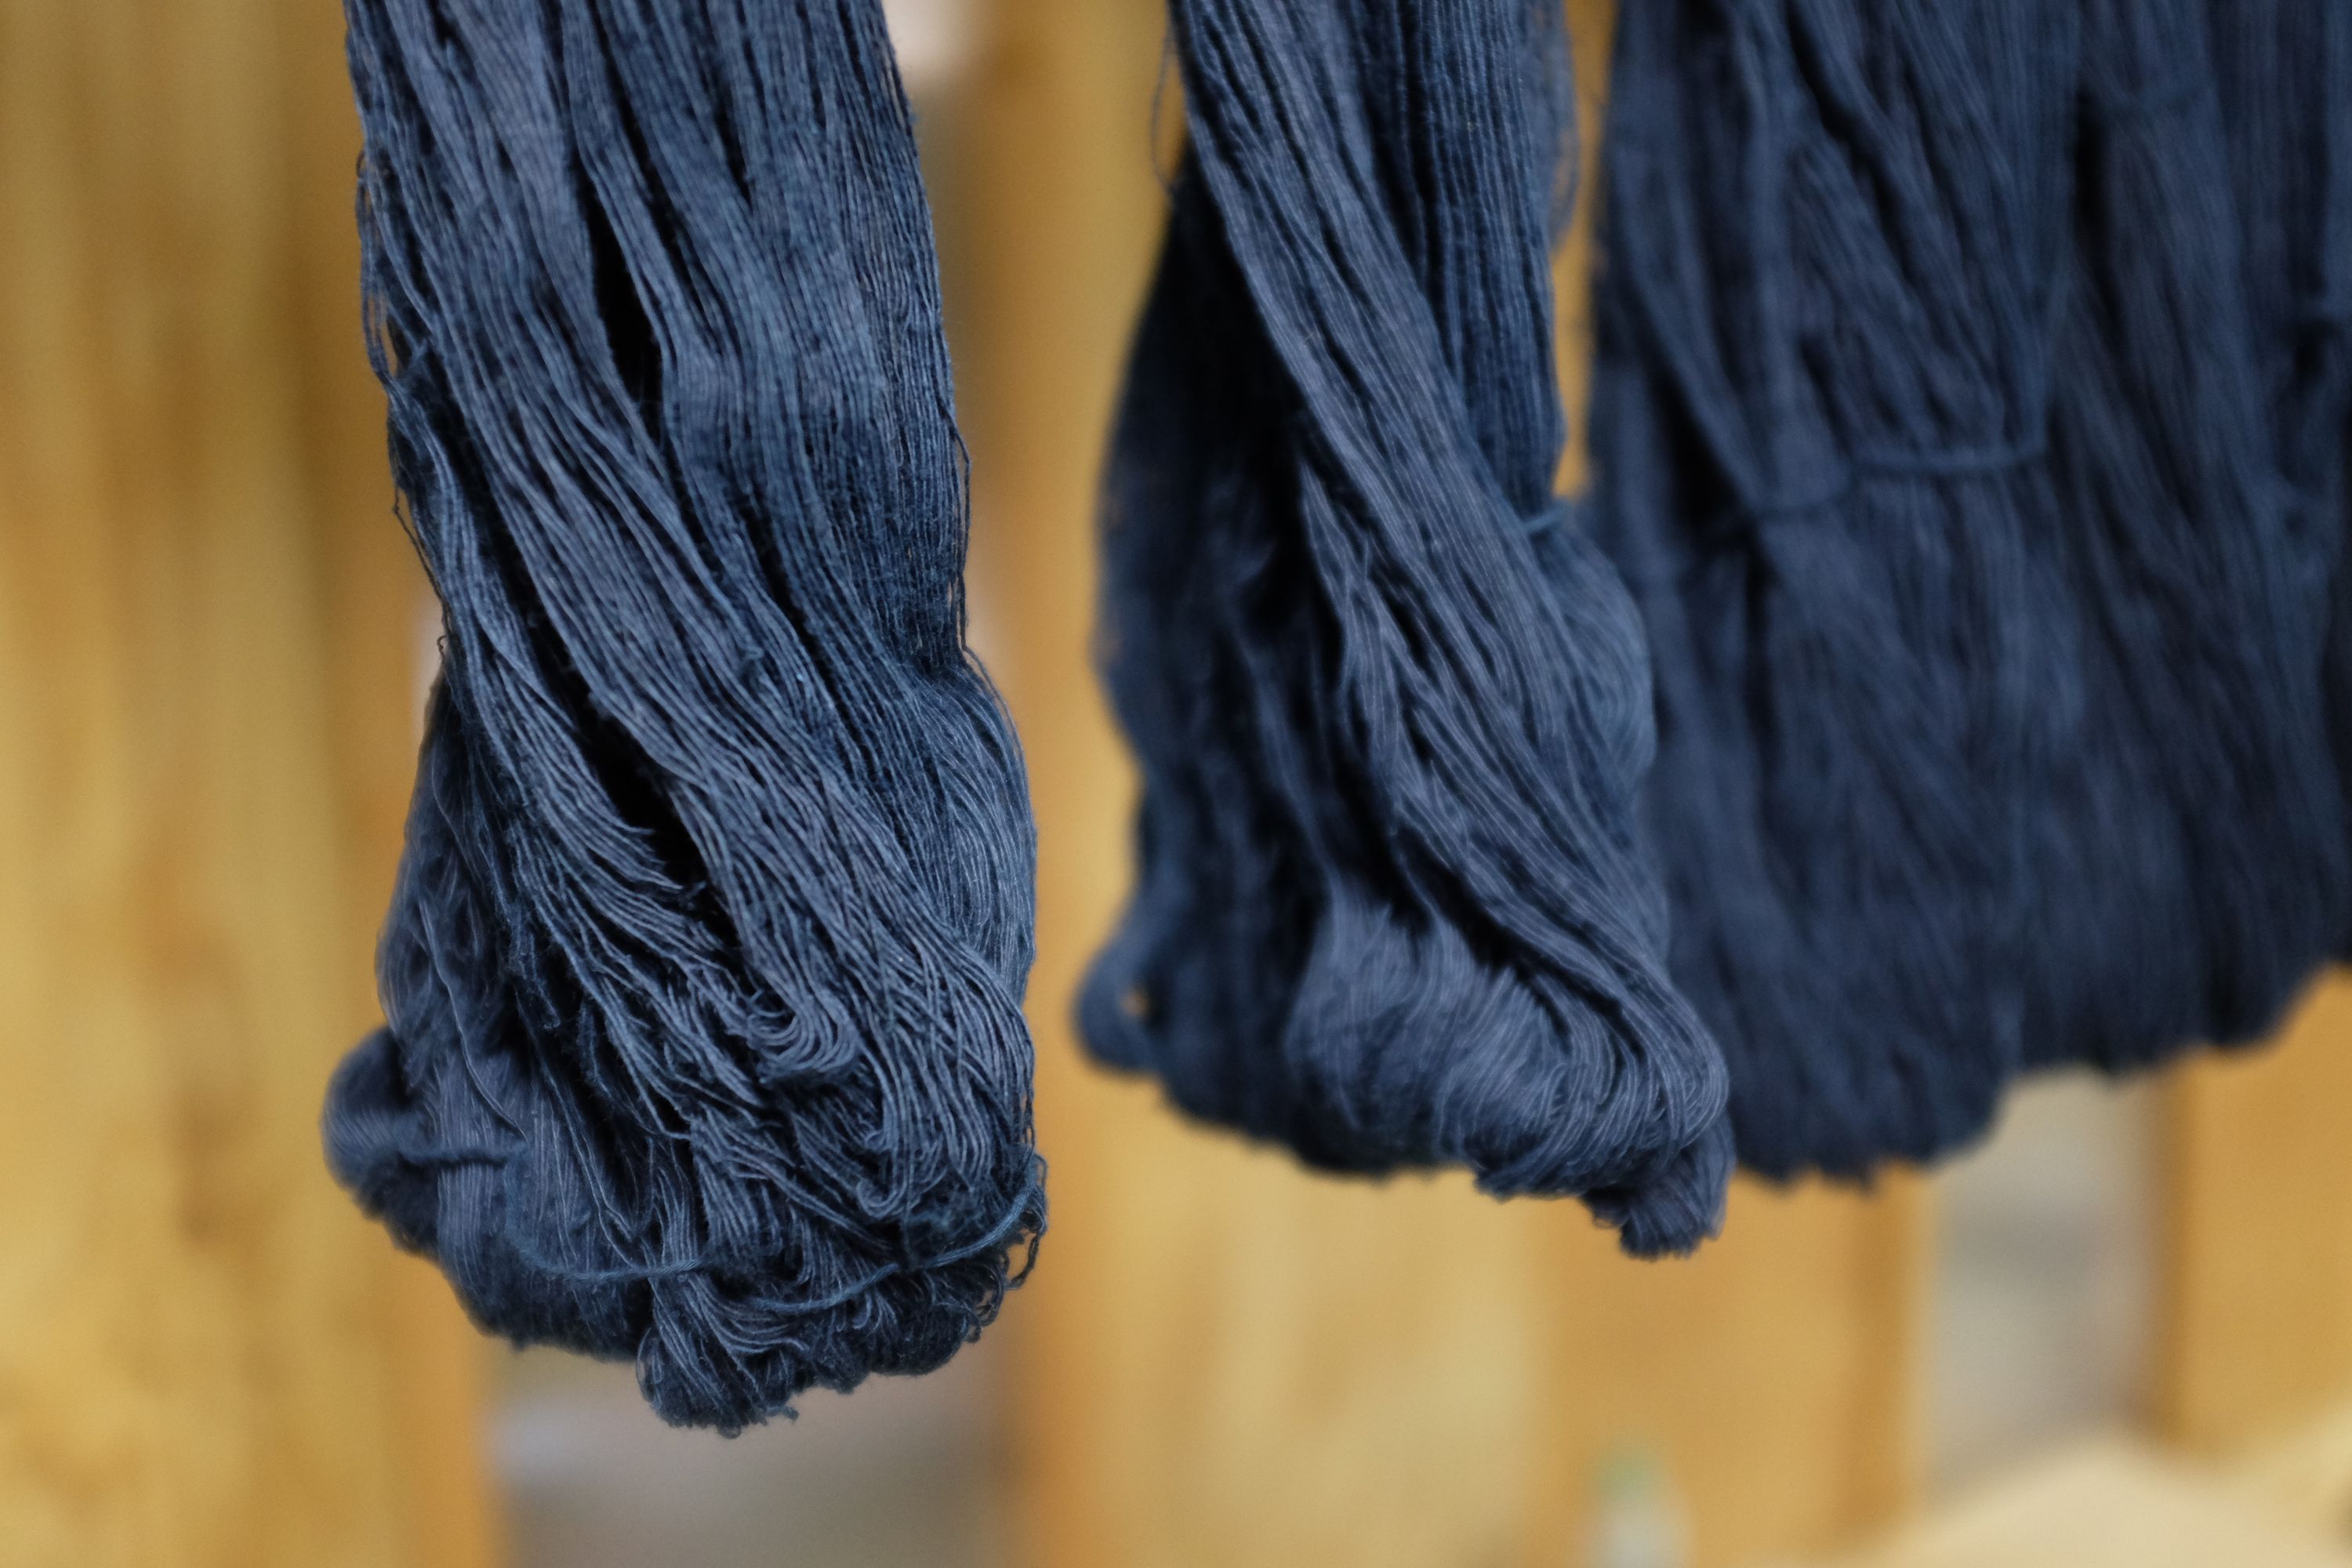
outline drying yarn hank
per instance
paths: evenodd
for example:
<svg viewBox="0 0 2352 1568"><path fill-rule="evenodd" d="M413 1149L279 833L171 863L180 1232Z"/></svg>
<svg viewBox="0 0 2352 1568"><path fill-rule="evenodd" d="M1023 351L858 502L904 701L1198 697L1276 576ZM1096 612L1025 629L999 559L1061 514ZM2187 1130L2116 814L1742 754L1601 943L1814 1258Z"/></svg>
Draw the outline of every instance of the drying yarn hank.
<svg viewBox="0 0 2352 1568"><path fill-rule="evenodd" d="M1492 1194L1580 1194L1634 1253L1687 1250L1717 1225L1729 1162L1720 1058L1665 976L1664 897L1634 842L1633 797L1653 747L1646 659L1625 590L1550 494L1563 430L1553 366L1549 249L1561 211L1570 102L1559 8L1526 0L1178 0L1171 13L1192 139L1172 194L1171 229L1131 363L1108 482L1103 666L1144 773L1139 890L1084 991L1083 1030L1100 1058L1158 1075L1180 1106L1349 1172L1463 1165Z"/></svg>
<svg viewBox="0 0 2352 1568"><path fill-rule="evenodd" d="M1887 1158L1928 1159L1979 1136L2017 1070L2064 1059L2122 1067L2265 1028L2337 929L2347 879L2318 695L2313 558L2279 501L2255 397L2231 205L2200 8L2180 1L1667 0L1624 13L1604 158L1608 201L1594 407L1595 526L1640 594L1658 676L1661 746L1645 817L1674 895L1676 974L1717 1032L1731 1067L1740 1158L1769 1173L1865 1173Z"/></svg>
<svg viewBox="0 0 2352 1568"><path fill-rule="evenodd" d="M1015 739L963 642L964 464L954 424L928 210L879 0L350 0L350 57L366 135L361 206L368 298L407 518L443 604L446 640L379 975L389 1022L335 1076L324 1131L335 1172L402 1242L434 1256L485 1329L634 1363L646 1396L667 1420L735 1428L785 1410L803 1389L936 1367L986 1324L1045 1217L1021 998L1032 949L1034 838Z"/></svg>

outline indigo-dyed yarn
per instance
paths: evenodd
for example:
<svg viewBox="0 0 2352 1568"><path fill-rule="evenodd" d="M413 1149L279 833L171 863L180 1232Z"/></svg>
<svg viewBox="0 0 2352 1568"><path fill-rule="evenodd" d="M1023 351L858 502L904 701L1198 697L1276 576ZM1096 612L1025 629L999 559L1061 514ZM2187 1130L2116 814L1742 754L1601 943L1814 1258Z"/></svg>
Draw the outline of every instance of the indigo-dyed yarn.
<svg viewBox="0 0 2352 1568"><path fill-rule="evenodd" d="M2044 956L2029 967L2028 1060L2137 1068L2198 1043L2236 1044L2263 1037L2343 929L2351 879L2320 684L2326 595L2339 542L2295 518L2269 440L2242 278L2248 227L2232 184L2202 0L2089 0L2085 17L2073 247L2054 353L2051 460L2061 500L2063 561L2084 624L2085 707L2057 753L2060 785L2033 813L2028 939Z"/></svg>
<svg viewBox="0 0 2352 1568"><path fill-rule="evenodd" d="M926 205L879 0L741 5L730 0L350 0L350 57L367 137L361 204L368 294L408 519L443 603L446 641L379 973L389 1025L347 1059L330 1091L325 1136L336 1173L403 1243L435 1256L484 1328L635 1363L646 1396L667 1419L735 1428L786 1408L802 1389L935 1367L988 1322L1045 1214L1030 1124L1031 1050L1019 1006L1032 946L1034 838L1014 737L963 643L961 574L968 517Z"/></svg>
<svg viewBox="0 0 2352 1568"><path fill-rule="evenodd" d="M1676 973L1723 1043L1741 1159L1768 1171L1864 1170L1891 1152L1924 1157L1979 1127L2021 1058L2021 1001L2013 986L1982 986L2018 959L2022 834L2014 803L2074 689L2074 657L2048 644L2073 632L2054 566L2031 548L2055 511L2040 463L2052 283L2064 241L2064 166L2033 152L2063 147L2074 94L2072 9L2036 0L1959 6L1910 0L1664 0L1622 13L1604 159L1605 227L1592 414L1594 524L1640 595L1656 668L1660 747L1646 817L1675 902Z"/></svg>
<svg viewBox="0 0 2352 1568"><path fill-rule="evenodd" d="M2267 462L2236 278L2237 241L2198 10L2181 2L1674 0L1626 10L1605 157L1610 203L1594 412L1595 525L1640 591L1658 673L1661 748L1647 817L1675 898L1677 974L1724 1043L1740 1157L1766 1173L1864 1173L1886 1157L1928 1158L1979 1133L2013 1071L2046 1060L2126 1065L2263 1026L2317 956L2343 900L2343 850L2324 820L2333 769L2319 731L2311 573Z"/></svg>
<svg viewBox="0 0 2352 1568"><path fill-rule="evenodd" d="M2352 6L2328 0L2207 0L2221 107L2242 231L2247 308L2255 339L2259 384L2287 501L2315 558L2326 556L2332 574L2332 622L2324 698L2341 778L2352 784L2352 572L2346 571L2346 547L2352 538ZM2352 954L2352 929L2347 929L2337 952ZM2338 825L2352 832L2352 808L2346 809Z"/></svg>
<svg viewBox="0 0 2352 1568"><path fill-rule="evenodd" d="M1179 1105L1345 1172L1461 1164L1493 1194L1580 1194L1637 1254L1687 1249L1717 1224L1728 1163L1721 1060L1664 974L1664 900L1633 841L1633 797L1654 745L1640 630L1621 584L1550 497L1563 428L1552 369L1549 246L1560 208L1569 100L1563 34L1550 0L1178 0L1171 14L1192 131L1167 247L1134 353L1108 479L1102 662L1145 775L1138 893L1081 998L1085 1037L1107 1061L1158 1074Z"/></svg>

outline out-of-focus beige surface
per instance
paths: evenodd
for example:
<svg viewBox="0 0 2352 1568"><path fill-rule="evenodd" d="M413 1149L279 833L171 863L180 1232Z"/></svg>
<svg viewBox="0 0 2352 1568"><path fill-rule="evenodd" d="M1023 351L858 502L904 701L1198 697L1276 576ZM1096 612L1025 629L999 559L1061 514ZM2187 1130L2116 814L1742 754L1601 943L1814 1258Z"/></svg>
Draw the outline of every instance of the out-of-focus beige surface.
<svg viewBox="0 0 2352 1568"><path fill-rule="evenodd" d="M2275 1435L2253 1446L2230 1466L2243 1493L2267 1512L2336 1542L2352 1544L2352 1405L2340 1405L2324 1415L2283 1435Z"/></svg>
<svg viewBox="0 0 2352 1568"><path fill-rule="evenodd" d="M2352 1568L2352 1550L2266 1509L2223 1476L2166 1456L2139 1441L2099 1440L2036 1464L2021 1475L1988 1487L1880 1547L1840 1563L1837 1568Z"/></svg>

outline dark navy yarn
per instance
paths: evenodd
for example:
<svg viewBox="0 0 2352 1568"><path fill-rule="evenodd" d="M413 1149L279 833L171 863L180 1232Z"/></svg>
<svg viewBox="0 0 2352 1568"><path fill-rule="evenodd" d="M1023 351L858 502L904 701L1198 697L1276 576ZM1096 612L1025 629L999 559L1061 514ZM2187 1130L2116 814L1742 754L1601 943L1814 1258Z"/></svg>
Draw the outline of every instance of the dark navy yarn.
<svg viewBox="0 0 2352 1568"><path fill-rule="evenodd" d="M1465 1165L1491 1194L1580 1194L1636 1254L1687 1249L1717 1225L1729 1160L1720 1058L1663 973L1664 901L1633 836L1633 797L1654 747L1641 633L1621 584L1550 496L1563 429L1553 371L1549 247L1561 206L1570 82L1558 6L1544 0L1181 0L1171 13L1192 129L1166 249L1134 353L1108 484L1102 663L1144 773L1139 889L1081 997L1087 1040L1109 1063L1155 1073L1191 1113L1286 1143L1315 1164L1351 1172Z"/></svg>
<svg viewBox="0 0 2352 1568"><path fill-rule="evenodd" d="M1891 1152L1923 1158L1980 1128L2021 1056L2022 1003L2014 986L1982 984L2018 961L2023 826L2014 808L2063 708L2080 704L2073 654L2048 646L2073 632L2054 563L2030 547L2055 514L2042 463L2053 280L2064 242L2064 162L2017 153L2065 146L2078 43L2068 8L2032 0L1954 6L1942 0L1659 0L1622 13L1604 160L1606 209L1593 400L1594 523L1641 595L1656 669L1660 743L1646 818L1674 899L1677 977L1716 1029L1731 1069L1739 1156L1766 1172L1865 1171Z"/></svg>
<svg viewBox="0 0 2352 1568"><path fill-rule="evenodd" d="M2245 226L2231 180L2202 0L2089 0L2085 24L2073 256L2057 343L2051 458L2060 489L2070 590L2093 634L2082 639L2089 701L2060 750L2061 787L2035 812L2028 942L2047 955L2029 968L2028 1059L2036 1064L2084 1060L2109 1069L2142 1067L2197 1043L2237 1044L2263 1037L2343 929L2351 878L2320 686L2326 598L2338 542L2296 518L2273 458L2242 284Z"/></svg>
<svg viewBox="0 0 2352 1568"><path fill-rule="evenodd" d="M1977 1135L2021 1066L2081 1058L2117 1067L2263 1028L2319 954L2344 906L2344 852L2326 816L2334 768L2319 730L2311 571L2267 458L2236 279L2238 244L2198 12L2182 2L1670 0L1625 13L1606 157L1610 203L1594 418L1597 526L1641 591L1658 673L1661 746L1647 816L1675 896L1677 974L1724 1042L1740 1157L1763 1172L1863 1173L1885 1158L1927 1159Z"/></svg>
<svg viewBox="0 0 2352 1568"><path fill-rule="evenodd" d="M2332 627L2324 700L2343 780L2352 784L2352 573L2346 570L2346 545L2352 537L2352 6L2336 0L2209 0L2208 10L2233 191L2240 207L2247 306L2255 337L2259 384L2289 504L2314 555L2326 555L2332 570ZM2352 954L2352 929L2347 929L2337 952ZM2352 805L2347 805L2341 826L2352 830Z"/></svg>
<svg viewBox="0 0 2352 1568"><path fill-rule="evenodd" d="M646 1396L667 1420L737 1428L784 1409L803 1389L936 1367L988 1322L1045 1214L1030 1118L1031 1049L1019 1005L1032 952L1034 839L1017 746L993 692L965 652L961 584L968 514L928 220L906 106L877 0L350 0L350 54L368 142L361 187L367 289L408 519L443 603L446 640L379 973L389 1024L342 1064L324 1119L333 1169L402 1243L435 1256L485 1329L635 1363Z"/></svg>

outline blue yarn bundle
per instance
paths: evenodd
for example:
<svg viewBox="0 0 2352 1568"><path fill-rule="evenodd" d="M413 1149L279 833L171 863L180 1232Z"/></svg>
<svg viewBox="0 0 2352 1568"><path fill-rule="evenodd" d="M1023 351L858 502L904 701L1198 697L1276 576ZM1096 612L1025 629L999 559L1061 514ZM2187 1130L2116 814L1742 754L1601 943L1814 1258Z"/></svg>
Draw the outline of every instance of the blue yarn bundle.
<svg viewBox="0 0 2352 1568"><path fill-rule="evenodd" d="M1103 666L1145 774L1139 890L1081 997L1085 1037L1108 1063L1157 1074L1179 1106L1346 1172L1465 1165L1492 1194L1580 1194L1636 1254L1686 1250L1717 1225L1729 1159L1721 1059L1664 973L1664 905L1633 834L1634 795L1654 746L1641 632L1621 584L1550 495L1563 428L1553 370L1549 247L1561 208L1570 103L1559 8L1549 0L1177 0L1171 15L1192 132L1164 256L1135 348L1108 485Z"/></svg>
<svg viewBox="0 0 2352 1568"><path fill-rule="evenodd" d="M2239 244L2200 9L2179 1L1664 0L1624 14L1607 149L1609 229L1594 421L1596 527L1640 594L1658 675L1660 749L1646 816L1675 900L1676 973L1724 1044L1740 1158L1767 1173L1864 1173L1888 1156L1924 1160L1978 1135L2018 1068L2063 1059L2131 1066L2200 1038L2237 1038L2264 1026L2340 927L2347 880L2318 684L2315 587L2327 564L2284 507L2269 458L2239 289Z"/></svg>
<svg viewBox="0 0 2352 1568"><path fill-rule="evenodd" d="M1031 1048L1019 1007L1032 946L1033 836L1016 742L962 639L966 499L924 194L879 0L741 5L730 0L351 0L350 55L367 137L362 205L367 285L408 520L444 605L446 641L379 973L389 1025L349 1057L332 1083L324 1128L334 1171L403 1243L436 1257L484 1328L635 1363L646 1396L666 1419L735 1428L783 1410L802 1390L935 1367L988 1322L1045 1214L1030 1122Z"/></svg>
<svg viewBox="0 0 2352 1568"><path fill-rule="evenodd" d="M2074 245L2055 355L2062 390L2053 407L2052 457L2065 512L2070 590L2098 635L2084 637L2088 701L2059 755L2067 769L2054 804L2037 810L2030 870L2053 961L2029 969L2028 1061L2084 1060L2109 1069L2142 1067L2195 1043L2237 1044L2262 1037L2345 927L2352 880L2321 681L2326 598L2340 542L2298 521L2273 459L2243 283L2251 226L2231 174L2204 6L2194 0L2099 0L2086 5Z"/></svg>
<svg viewBox="0 0 2352 1568"><path fill-rule="evenodd" d="M2246 300L2255 342L2260 392L2288 504L2314 554L2328 552L2335 585L2325 700L2341 777L2352 785L2352 578L2343 552L2352 532L2352 8L2336 0L2208 0L2222 122L2243 233ZM2336 952L2352 954L2352 929L2346 930ZM2352 803L2347 803L2344 826L2352 829Z"/></svg>
<svg viewBox="0 0 2352 1568"><path fill-rule="evenodd" d="M1662 0L1622 12L1603 158L1605 223L1592 416L1594 524L1642 599L1657 676L1660 742L1646 816L1675 901L1676 973L1723 1042L1740 1158L1766 1171L1866 1170L1891 1152L1922 1158L1979 1127L2021 1058L2021 1005L2012 986L1977 984L2018 959L2023 826L2012 806L2068 702L2072 654L2047 646L2074 629L2053 563L2032 548L2056 522L2040 458L2052 279L2064 244L2064 167L2016 152L2064 145L2077 47L2065 8L2034 0L1994 5Z"/></svg>

